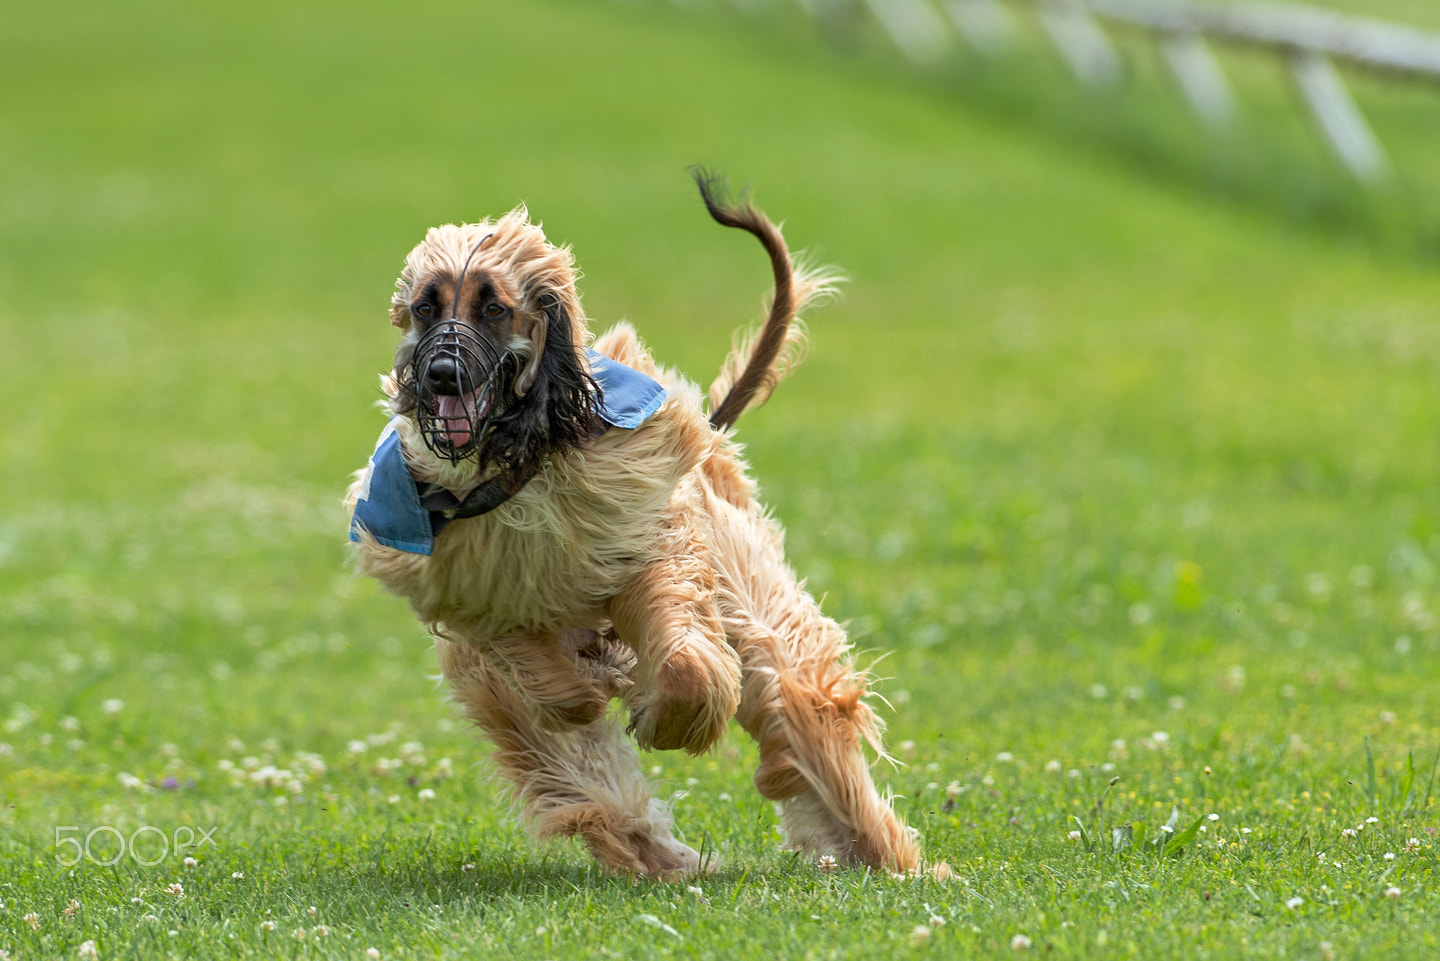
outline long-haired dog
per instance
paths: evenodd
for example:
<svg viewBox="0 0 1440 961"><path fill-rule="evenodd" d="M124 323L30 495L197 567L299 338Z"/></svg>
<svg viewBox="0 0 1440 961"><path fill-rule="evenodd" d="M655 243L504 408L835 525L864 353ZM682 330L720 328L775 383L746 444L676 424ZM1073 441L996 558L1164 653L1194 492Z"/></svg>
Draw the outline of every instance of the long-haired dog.
<svg viewBox="0 0 1440 961"><path fill-rule="evenodd" d="M433 228L407 258L389 314L403 335L392 372L382 377L391 423L347 494L359 569L406 599L434 638L441 669L463 711L497 747L493 756L529 826L540 839L577 835L609 870L670 877L701 869L699 855L673 836L669 807L653 796L627 732L641 748L704 752L718 742L733 715L759 745L758 792L777 803L790 848L901 872L918 867L917 841L873 784L865 746L883 756L880 731L841 626L823 614L784 559L781 528L760 504L730 428L742 411L763 401L799 354L798 311L828 288L831 277L795 269L778 229L747 201L730 202L716 180L700 171L695 175L712 218L757 236L771 258L776 289L759 334L738 343L709 392L708 418L697 386L657 364L626 322L590 341L569 248L552 246L522 207L494 222ZM628 728L606 708L617 696L628 710Z"/></svg>

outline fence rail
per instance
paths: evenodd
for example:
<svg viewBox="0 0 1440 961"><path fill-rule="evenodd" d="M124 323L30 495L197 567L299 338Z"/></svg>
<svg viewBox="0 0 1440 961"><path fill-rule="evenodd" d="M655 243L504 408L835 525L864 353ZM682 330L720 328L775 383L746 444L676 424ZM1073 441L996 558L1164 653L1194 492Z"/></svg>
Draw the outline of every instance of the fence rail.
<svg viewBox="0 0 1440 961"><path fill-rule="evenodd" d="M1094 86L1114 85L1122 76L1122 59L1105 31L1105 23L1141 29L1152 34L1168 67L1195 113L1207 124L1222 125L1233 119L1235 96L1209 41L1256 48L1285 59L1320 133L1338 157L1363 182L1376 183L1386 179L1390 165L1383 148L1350 93L1335 60L1359 69L1440 84L1440 34L1296 3L1262 1L1224 5L1190 0L1009 0L1032 9L1050 39L1081 81ZM863 6L906 58L927 64L950 54L956 31L983 53L1002 53L1019 36L1019 22L1002 0L860 0ZM796 0L804 10L816 18L836 9L856 7L855 0ZM730 0L747 12L754 12L761 0Z"/></svg>

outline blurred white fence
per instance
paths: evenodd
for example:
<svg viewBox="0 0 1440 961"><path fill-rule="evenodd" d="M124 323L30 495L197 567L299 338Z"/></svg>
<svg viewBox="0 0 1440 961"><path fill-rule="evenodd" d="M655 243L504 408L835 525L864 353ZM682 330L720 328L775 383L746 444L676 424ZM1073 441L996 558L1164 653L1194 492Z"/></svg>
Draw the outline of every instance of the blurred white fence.
<svg viewBox="0 0 1440 961"><path fill-rule="evenodd" d="M1139 28L1151 34L1194 112L1207 124L1224 125L1234 116L1234 95L1221 65L1209 48L1211 42L1258 48L1285 60L1321 134L1342 162L1362 181L1373 183L1384 179L1390 167L1384 150L1353 98L1334 62L1386 74L1407 76L1440 84L1440 34L1295 3L1267 2L1216 3L1193 0L1008 0L1033 9L1041 26L1080 80L1094 86L1115 85L1122 77L1122 61L1105 30L1107 24ZM1001 54L1017 40L1020 23L1002 0L795 0L815 18L863 9L873 18L905 57L924 64L939 61L951 53L958 33L983 54ZM729 0L748 14L764 5L763 0ZM672 0L686 6L694 0Z"/></svg>

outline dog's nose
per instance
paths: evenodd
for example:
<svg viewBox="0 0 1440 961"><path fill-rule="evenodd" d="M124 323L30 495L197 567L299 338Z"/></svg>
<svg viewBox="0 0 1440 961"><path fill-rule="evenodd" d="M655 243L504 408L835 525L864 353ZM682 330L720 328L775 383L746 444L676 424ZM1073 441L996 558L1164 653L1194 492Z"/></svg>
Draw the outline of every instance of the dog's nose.
<svg viewBox="0 0 1440 961"><path fill-rule="evenodd" d="M426 370L426 386L432 394L440 396L454 396L460 394L459 366L455 357L442 355L432 361Z"/></svg>

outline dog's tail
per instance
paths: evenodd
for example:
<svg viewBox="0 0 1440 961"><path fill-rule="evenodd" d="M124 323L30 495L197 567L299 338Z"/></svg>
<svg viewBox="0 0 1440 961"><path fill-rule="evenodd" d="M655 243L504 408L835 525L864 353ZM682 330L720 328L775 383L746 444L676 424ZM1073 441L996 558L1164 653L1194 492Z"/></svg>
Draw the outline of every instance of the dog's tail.
<svg viewBox="0 0 1440 961"><path fill-rule="evenodd" d="M807 339L797 314L808 304L833 292L840 278L834 272L798 267L793 262L779 229L743 195L737 203L730 200L722 177L699 166L690 168L711 218L722 225L742 229L757 237L770 257L774 278L774 290L767 317L761 329L738 336L716 379L709 388L710 422L718 431L730 428L745 409L765 403L777 383L802 359Z"/></svg>

